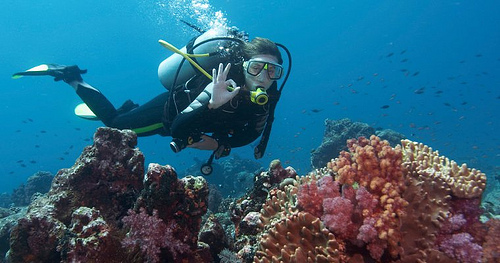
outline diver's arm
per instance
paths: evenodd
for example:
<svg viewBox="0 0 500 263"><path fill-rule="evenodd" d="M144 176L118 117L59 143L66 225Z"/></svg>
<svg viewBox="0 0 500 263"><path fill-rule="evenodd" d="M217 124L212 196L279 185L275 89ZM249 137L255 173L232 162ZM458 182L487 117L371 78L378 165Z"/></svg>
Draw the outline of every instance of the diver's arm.
<svg viewBox="0 0 500 263"><path fill-rule="evenodd" d="M171 126L171 134L173 139L182 144L183 145L179 145L180 150L194 142L199 141L202 134L201 129L205 126L204 122L208 119L206 115L209 113L208 105L211 95L209 89L210 83L196 98L190 105L176 116ZM191 138L196 140L190 142L189 138Z"/></svg>

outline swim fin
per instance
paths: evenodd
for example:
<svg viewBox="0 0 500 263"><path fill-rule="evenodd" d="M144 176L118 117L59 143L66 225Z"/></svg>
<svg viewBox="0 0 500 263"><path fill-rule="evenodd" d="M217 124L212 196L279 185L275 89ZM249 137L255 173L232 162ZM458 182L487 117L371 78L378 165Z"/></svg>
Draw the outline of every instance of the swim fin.
<svg viewBox="0 0 500 263"><path fill-rule="evenodd" d="M75 115L84 119L91 120L99 120L99 119L85 103L80 103L82 104L77 105L74 110Z"/></svg>
<svg viewBox="0 0 500 263"><path fill-rule="evenodd" d="M42 76L46 75L55 77L55 81L63 80L66 82L70 82L74 80L82 80L80 74L84 74L88 71L79 69L79 67L75 65L71 66L60 65L56 64L43 64L38 66L34 67L23 72L19 72L12 75L12 79L17 79L26 76Z"/></svg>
<svg viewBox="0 0 500 263"><path fill-rule="evenodd" d="M77 105L74 110L75 115L84 119L91 120L99 120L99 119L85 103L80 103L82 104ZM130 100L126 100L121 107L117 109L117 114L122 114L130 111L138 107L139 107L139 105Z"/></svg>

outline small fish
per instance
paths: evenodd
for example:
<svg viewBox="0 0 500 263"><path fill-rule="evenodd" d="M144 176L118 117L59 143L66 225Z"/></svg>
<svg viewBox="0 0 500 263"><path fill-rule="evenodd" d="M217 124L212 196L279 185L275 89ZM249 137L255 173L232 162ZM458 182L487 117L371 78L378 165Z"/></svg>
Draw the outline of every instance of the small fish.
<svg viewBox="0 0 500 263"><path fill-rule="evenodd" d="M406 69L402 69L399 71L404 72L408 72L408 70Z"/></svg>
<svg viewBox="0 0 500 263"><path fill-rule="evenodd" d="M322 109L312 109L311 111L314 113L318 113L324 110Z"/></svg>
<svg viewBox="0 0 500 263"><path fill-rule="evenodd" d="M476 54L475 56L479 58L480 57L482 57L482 54Z"/></svg>
<svg viewBox="0 0 500 263"><path fill-rule="evenodd" d="M416 76L421 72L418 71L414 73L413 72L412 76Z"/></svg>
<svg viewBox="0 0 500 263"><path fill-rule="evenodd" d="M392 53L387 54L386 57L390 57L394 55L394 53L390 52Z"/></svg>
<svg viewBox="0 0 500 263"><path fill-rule="evenodd" d="M385 105L381 106L381 109L386 109L390 107L389 105Z"/></svg>
<svg viewBox="0 0 500 263"><path fill-rule="evenodd" d="M416 94L423 94L425 90L425 88L420 88L416 90L413 92Z"/></svg>
<svg viewBox="0 0 500 263"><path fill-rule="evenodd" d="M30 163L35 164L37 162L35 160L31 160Z"/></svg>
<svg viewBox="0 0 500 263"><path fill-rule="evenodd" d="M47 133L45 130L41 130L40 133L44 134Z"/></svg>
<svg viewBox="0 0 500 263"><path fill-rule="evenodd" d="M446 102L442 104L444 104L444 105L449 107L450 105L451 107L451 104Z"/></svg>
<svg viewBox="0 0 500 263"><path fill-rule="evenodd" d="M408 59L404 58L406 59L402 59L401 62L403 62L403 63L408 61Z"/></svg>
<svg viewBox="0 0 500 263"><path fill-rule="evenodd" d="M404 49L406 50L403 50L399 53L402 54L406 53L406 51L408 50Z"/></svg>
<svg viewBox="0 0 500 263"><path fill-rule="evenodd" d="M357 78L357 81L360 81L364 79L364 78L365 77L361 76Z"/></svg>
<svg viewBox="0 0 500 263"><path fill-rule="evenodd" d="M436 94L441 94L444 92L441 90L439 90L434 93Z"/></svg>

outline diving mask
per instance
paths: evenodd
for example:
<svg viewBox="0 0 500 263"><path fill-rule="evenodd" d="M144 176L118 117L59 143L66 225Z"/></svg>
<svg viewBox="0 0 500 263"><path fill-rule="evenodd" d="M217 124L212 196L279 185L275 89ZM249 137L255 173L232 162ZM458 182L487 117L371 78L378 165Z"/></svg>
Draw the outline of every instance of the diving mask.
<svg viewBox="0 0 500 263"><path fill-rule="evenodd" d="M247 73L253 76L257 76L258 75L265 69L267 72L269 79L273 80L277 80L280 79L284 71L282 66L278 64L270 62L255 60L249 59L251 60L245 61L244 60L243 67L246 69Z"/></svg>

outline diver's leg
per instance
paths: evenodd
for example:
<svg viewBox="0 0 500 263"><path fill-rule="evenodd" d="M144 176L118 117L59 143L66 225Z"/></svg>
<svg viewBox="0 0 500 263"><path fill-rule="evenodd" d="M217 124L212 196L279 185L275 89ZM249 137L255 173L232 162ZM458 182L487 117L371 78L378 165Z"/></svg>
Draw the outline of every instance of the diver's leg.
<svg viewBox="0 0 500 263"><path fill-rule="evenodd" d="M101 92L84 81L72 81L68 83L74 88L79 96L87 105L92 111L106 126L121 129L130 129L135 131L140 136L146 136L154 134L167 135L168 131L164 129L163 122L164 106L168 98L168 92L164 92L143 105L129 110L117 110Z"/></svg>
<svg viewBox="0 0 500 263"><path fill-rule="evenodd" d="M113 121L117 114L117 110L105 96L98 90L82 80L75 80L67 83L75 89L77 94L100 120L108 127L121 128L113 125Z"/></svg>
<svg viewBox="0 0 500 263"><path fill-rule="evenodd" d="M168 99L168 92L164 92L143 105L115 116L110 124L113 127L118 127L122 129L130 129L136 132L140 136L146 136L154 134L169 135L169 129L164 127L163 121L164 111L164 106Z"/></svg>

